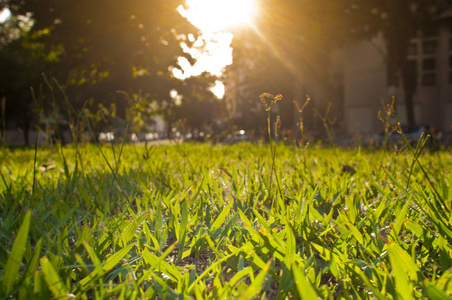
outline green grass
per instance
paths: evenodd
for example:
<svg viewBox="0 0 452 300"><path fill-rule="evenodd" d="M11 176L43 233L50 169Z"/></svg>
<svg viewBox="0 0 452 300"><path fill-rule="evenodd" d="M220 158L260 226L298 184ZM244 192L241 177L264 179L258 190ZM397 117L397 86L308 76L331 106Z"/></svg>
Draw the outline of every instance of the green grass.
<svg viewBox="0 0 452 300"><path fill-rule="evenodd" d="M392 151L344 150L333 148L297 148L278 145L274 163L268 146L245 144L231 146L183 145L148 148L132 146L101 147L102 153L93 145L74 147L38 149L34 173L34 149L0 149L0 279L0 298L33 299L66 298L97 299L114 298L221 299L286 298L375 299L450 298L452 291L452 172L452 155L450 151L424 152L418 157L425 174L409 150ZM270 184L273 167L277 175Z"/></svg>

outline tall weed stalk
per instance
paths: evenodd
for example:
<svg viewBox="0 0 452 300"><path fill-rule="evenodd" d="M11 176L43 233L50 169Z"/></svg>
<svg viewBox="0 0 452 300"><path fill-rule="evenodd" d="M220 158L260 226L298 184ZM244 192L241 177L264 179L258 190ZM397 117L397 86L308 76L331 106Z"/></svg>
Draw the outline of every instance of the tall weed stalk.
<svg viewBox="0 0 452 300"><path fill-rule="evenodd" d="M296 106L297 110L299 113L299 122L297 125L299 126L300 132L300 144L303 145L304 141L304 129L303 116L303 112L305 108L310 102L311 99L308 95L307 98L305 102L301 105L295 100L293 100L294 105Z"/></svg>
<svg viewBox="0 0 452 300"><path fill-rule="evenodd" d="M425 147L428 140L430 136L429 134L422 133L415 148L411 144L408 140L405 134L402 130L401 124L398 118L394 108L394 102L393 100L392 105L388 105L385 109L385 117L381 111L379 113L379 117L388 127L390 127L402 136L404 142L413 156L413 160L411 166L407 182L406 188L408 189L413 170L415 163L417 163L426 179L433 190L436 196L443 202L443 200L431 180L429 175L428 175L419 159L420 156ZM391 117L395 121L391 124Z"/></svg>
<svg viewBox="0 0 452 300"><path fill-rule="evenodd" d="M443 198L439 193L425 169L419 158L424 149L429 138L429 134L422 133L415 148L411 145L402 129L400 122L395 112L393 104L385 107L386 117L380 111L379 114L380 119L399 134L400 134L413 157L406 185L405 187L398 183L395 177L385 168L383 168L390 179L395 186L410 199L412 199L424 214L436 228L436 230L450 242L452 241L452 232L450 229L450 209L446 204ZM431 188L435 197L430 198L425 193L418 197L414 197L408 189L409 189L411 178L413 174L414 166L417 163L421 171ZM386 116L389 116L394 122L392 123ZM410 203L408 199L406 205ZM425 190L423 186L421 190Z"/></svg>
<svg viewBox="0 0 452 300"><path fill-rule="evenodd" d="M279 101L283 100L283 95L279 94L275 96L271 94L267 93L260 94L260 99L267 113L267 128L269 137L269 141L271 153L271 169L269 183L269 192L271 196L273 176L274 173L277 184L279 193L281 197L283 196L282 191L278 177L275 164L276 158L276 149L277 143L273 140L272 136L271 125L271 110L273 105ZM281 124L280 116L278 115L276 119L275 126L275 138L279 133L279 131ZM274 202L273 198L271 207L273 208Z"/></svg>
<svg viewBox="0 0 452 300"><path fill-rule="evenodd" d="M322 121L322 123L326 131L328 139L330 146L333 146L333 137L328 123L332 123L329 119L328 117L331 106L331 102L329 102L327 109L324 115L321 114L317 109L313 108L313 109L315 113Z"/></svg>
<svg viewBox="0 0 452 300"><path fill-rule="evenodd" d="M4 96L1 100L1 110L2 128L1 135L0 144L5 144L6 140L6 99Z"/></svg>
<svg viewBox="0 0 452 300"><path fill-rule="evenodd" d="M35 190L36 184L37 163L38 144L39 130L38 126L36 126L36 135L34 149L33 173L32 192L31 200L32 202L34 198L33 198ZM42 104L41 97L36 97L36 95L33 88L31 88L31 93L35 106L36 114L38 117L37 123L39 124L39 119L43 109L42 108Z"/></svg>

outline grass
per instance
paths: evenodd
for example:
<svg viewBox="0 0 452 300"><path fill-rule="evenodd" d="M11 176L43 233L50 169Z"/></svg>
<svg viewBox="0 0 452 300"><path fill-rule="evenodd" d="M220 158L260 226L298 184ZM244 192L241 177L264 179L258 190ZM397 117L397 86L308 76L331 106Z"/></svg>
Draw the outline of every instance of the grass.
<svg viewBox="0 0 452 300"><path fill-rule="evenodd" d="M336 148L294 147L279 145L276 159L269 161L269 146L245 144L231 146L183 145L148 147L125 145L115 147L88 145L59 148L23 149L0 148L0 260L0 298L35 299L165 298L170 299L266 298L271 299L298 298L376 299L450 298L452 291L452 219L452 153L445 151L416 153L416 158L409 149L396 151L341 150ZM278 183L271 185L272 170Z"/></svg>

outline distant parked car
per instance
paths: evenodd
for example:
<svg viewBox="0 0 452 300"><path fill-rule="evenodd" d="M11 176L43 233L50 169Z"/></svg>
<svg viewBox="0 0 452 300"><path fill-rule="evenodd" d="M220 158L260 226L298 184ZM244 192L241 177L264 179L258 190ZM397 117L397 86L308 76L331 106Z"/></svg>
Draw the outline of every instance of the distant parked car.
<svg viewBox="0 0 452 300"><path fill-rule="evenodd" d="M146 132L140 132L142 133L138 133L137 136L139 141L150 141L155 139L154 133Z"/></svg>
<svg viewBox="0 0 452 300"><path fill-rule="evenodd" d="M383 131L376 135L369 137L366 144L371 145L382 145L386 140L388 144L400 144L404 143L404 139L402 135L397 131L390 128L387 134ZM418 125L412 125L414 126L406 125L402 125L401 128L403 133L410 144L416 144L423 133L427 134L431 132L428 126Z"/></svg>
<svg viewBox="0 0 452 300"><path fill-rule="evenodd" d="M252 141L252 140L245 132L245 130L241 130L234 132L234 133L227 136L223 141L223 143L228 144L234 144L240 142L248 141Z"/></svg>
<svg viewBox="0 0 452 300"><path fill-rule="evenodd" d="M101 132L98 138L100 142L112 142L115 138L114 133L112 132Z"/></svg>
<svg viewBox="0 0 452 300"><path fill-rule="evenodd" d="M131 142L138 142L138 138L137 134L133 133L129 136L131 137L129 138Z"/></svg>
<svg viewBox="0 0 452 300"><path fill-rule="evenodd" d="M191 133L187 133L184 138L185 142L201 142L201 143L205 142L206 136L204 133L205 132L200 132L195 134Z"/></svg>

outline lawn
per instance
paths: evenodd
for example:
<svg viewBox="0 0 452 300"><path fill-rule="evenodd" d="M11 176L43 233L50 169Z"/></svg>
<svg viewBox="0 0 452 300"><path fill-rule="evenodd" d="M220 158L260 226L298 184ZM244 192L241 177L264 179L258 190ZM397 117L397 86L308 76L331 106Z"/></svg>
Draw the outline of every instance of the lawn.
<svg viewBox="0 0 452 300"><path fill-rule="evenodd" d="M0 297L23 299L75 298L88 299L120 298L213 299L266 299L330 298L397 299L425 298L448 299L452 294L452 152L445 150L433 152L414 153L406 148L373 151L359 148L347 150L337 148L277 146L274 165L269 145L243 143L231 146L199 144L182 144L151 147L128 145L90 145L32 149L0 148L0 261Z"/></svg>

